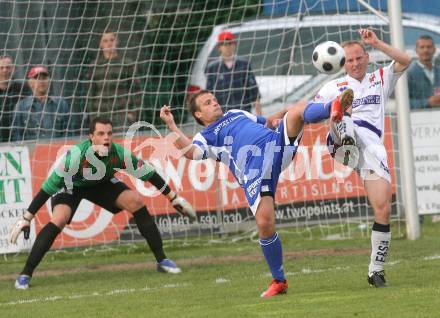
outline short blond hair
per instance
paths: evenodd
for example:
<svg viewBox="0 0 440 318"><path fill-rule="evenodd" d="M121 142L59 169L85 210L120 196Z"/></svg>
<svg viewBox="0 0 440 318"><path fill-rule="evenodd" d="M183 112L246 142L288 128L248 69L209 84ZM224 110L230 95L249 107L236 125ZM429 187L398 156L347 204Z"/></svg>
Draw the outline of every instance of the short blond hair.
<svg viewBox="0 0 440 318"><path fill-rule="evenodd" d="M343 48L356 45L360 46L366 54L367 51L364 45L361 41L353 40L349 40L351 41L345 41L341 43L341 47Z"/></svg>

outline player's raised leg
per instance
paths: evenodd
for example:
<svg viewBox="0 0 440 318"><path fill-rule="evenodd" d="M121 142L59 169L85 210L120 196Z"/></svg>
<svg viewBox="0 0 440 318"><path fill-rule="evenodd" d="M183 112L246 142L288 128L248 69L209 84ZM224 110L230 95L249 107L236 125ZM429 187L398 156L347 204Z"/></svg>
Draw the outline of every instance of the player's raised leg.
<svg viewBox="0 0 440 318"><path fill-rule="evenodd" d="M163 246L161 235L153 218L142 201L141 196L136 191L128 190L124 190L118 197L115 204L120 208L128 211L132 213L137 226L140 233L146 240L157 261L157 270L160 272L176 274L181 273L181 269L171 260L166 257Z"/></svg>
<svg viewBox="0 0 440 318"><path fill-rule="evenodd" d="M346 89L331 102L323 103L310 102L309 104L298 103L293 107L289 108L286 114L286 127L287 135L291 138L298 136L302 131L304 123L317 123L330 118L332 123L338 123L343 121L344 117L349 116L349 112L353 101L353 91L350 89ZM351 122L351 130L353 130L353 125ZM352 137L354 140L354 131Z"/></svg>
<svg viewBox="0 0 440 318"><path fill-rule="evenodd" d="M353 121L351 117L353 96L353 91L350 89L346 89L333 101L332 110L333 115L330 118L330 133L337 148L342 147L338 151L343 151L343 157L341 163L351 166L350 160L352 161L358 157L358 149L353 147L356 146L355 130Z"/></svg>
<svg viewBox="0 0 440 318"><path fill-rule="evenodd" d="M375 217L375 221L372 228L371 237L371 246L372 246L370 262L368 274L368 281L371 286L380 287L387 287L384 274L384 265L387 257L391 239L390 219L392 192L391 185L388 181L380 177L375 173L370 173L364 181L364 184L368 199L373 208Z"/></svg>
<svg viewBox="0 0 440 318"><path fill-rule="evenodd" d="M306 105L303 116L304 122L309 123L315 123L323 121L329 118L335 122L339 122L342 120L344 113L349 112L351 108L353 100L353 93L352 89L346 89L338 96L332 101L326 103L318 102L311 102Z"/></svg>
<svg viewBox="0 0 440 318"><path fill-rule="evenodd" d="M331 110L330 123L331 128L335 135L336 135L340 145L344 146L347 145L356 145L355 133L354 129L354 125L353 121L351 117L353 97L353 91L350 89L346 89L333 101Z"/></svg>

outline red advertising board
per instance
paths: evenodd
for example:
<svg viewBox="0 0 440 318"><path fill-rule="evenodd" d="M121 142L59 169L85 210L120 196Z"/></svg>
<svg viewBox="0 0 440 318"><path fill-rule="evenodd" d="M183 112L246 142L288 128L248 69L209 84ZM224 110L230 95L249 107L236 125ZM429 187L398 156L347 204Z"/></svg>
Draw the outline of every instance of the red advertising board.
<svg viewBox="0 0 440 318"><path fill-rule="evenodd" d="M247 207L243 192L226 167L211 160L191 161L184 158L174 146L170 137L135 137L126 147L142 158L148 159L151 164L159 168L170 185L175 189L193 205L197 211L234 210ZM277 204L286 204L292 202L302 202L321 201L365 196L361 181L355 172L335 163L328 153L326 143L327 126L322 124L306 125L299 150L293 161L281 176L276 195ZM98 244L118 239L120 231L128 224L131 215L126 212L113 215L92 204L83 201L73 219L56 241L54 247ZM57 159L69 146L64 143L38 144L31 155L31 166L33 181L33 192L37 193ZM168 201L156 191L152 185L118 172L118 177L122 178L130 187L137 190L144 196L150 214L161 215L174 212ZM395 180L390 121L387 117L385 128L385 144L388 151L388 161L393 180ZM49 203L38 214L37 231L50 220ZM123 145L126 140L120 139L115 141ZM393 181L393 194L396 186Z"/></svg>

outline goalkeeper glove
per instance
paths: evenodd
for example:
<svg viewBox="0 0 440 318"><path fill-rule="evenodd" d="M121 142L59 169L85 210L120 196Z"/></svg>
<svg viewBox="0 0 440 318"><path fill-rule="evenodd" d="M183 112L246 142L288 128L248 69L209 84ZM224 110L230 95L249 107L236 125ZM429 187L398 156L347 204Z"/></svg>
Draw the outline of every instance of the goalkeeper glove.
<svg viewBox="0 0 440 318"><path fill-rule="evenodd" d="M22 231L26 240L29 239L30 233L30 223L34 216L30 212L26 211L22 218L18 220L12 228L10 232L9 242L12 244L16 244L18 236Z"/></svg>
<svg viewBox="0 0 440 318"><path fill-rule="evenodd" d="M178 212L183 215L185 215L191 217L195 219L196 217L196 213L194 209L190 203L183 198L179 196L176 194L173 199L170 200L170 201L172 205L176 210Z"/></svg>

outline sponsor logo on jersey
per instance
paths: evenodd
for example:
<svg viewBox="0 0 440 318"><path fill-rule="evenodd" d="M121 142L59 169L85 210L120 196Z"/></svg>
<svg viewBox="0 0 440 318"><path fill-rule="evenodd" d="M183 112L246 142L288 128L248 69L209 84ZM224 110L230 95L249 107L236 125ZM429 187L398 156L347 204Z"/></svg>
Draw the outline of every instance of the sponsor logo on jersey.
<svg viewBox="0 0 440 318"><path fill-rule="evenodd" d="M352 107L355 108L362 105L375 104L380 104L380 95L370 95L357 99L355 99L352 104Z"/></svg>
<svg viewBox="0 0 440 318"><path fill-rule="evenodd" d="M369 82L370 84L368 88L370 89L370 88L380 85L381 83L380 79L378 80L376 80L376 76L373 72L371 75L370 73Z"/></svg>
<svg viewBox="0 0 440 318"><path fill-rule="evenodd" d="M337 87L344 86L348 85L348 82L347 81L343 81L345 82L337 83Z"/></svg>
<svg viewBox="0 0 440 318"><path fill-rule="evenodd" d="M380 81L376 81L376 82L371 83L368 88L370 89L379 85L381 85L381 82Z"/></svg>
<svg viewBox="0 0 440 318"><path fill-rule="evenodd" d="M233 117L227 119L218 124L215 128L213 132L216 135L218 135L219 131L223 128L227 126L232 122L239 118L244 116L245 115L241 114L240 115Z"/></svg>
<svg viewBox="0 0 440 318"><path fill-rule="evenodd" d="M260 178L258 178L250 184L247 188L247 192L250 197L252 197L257 193L258 187L261 183L262 179Z"/></svg>

